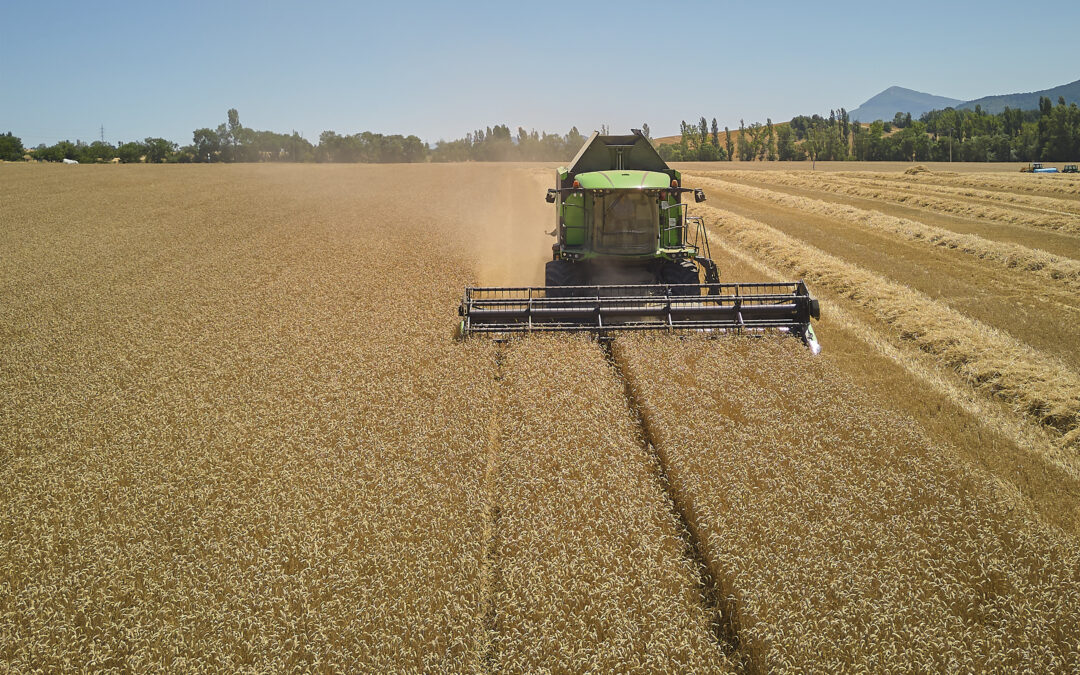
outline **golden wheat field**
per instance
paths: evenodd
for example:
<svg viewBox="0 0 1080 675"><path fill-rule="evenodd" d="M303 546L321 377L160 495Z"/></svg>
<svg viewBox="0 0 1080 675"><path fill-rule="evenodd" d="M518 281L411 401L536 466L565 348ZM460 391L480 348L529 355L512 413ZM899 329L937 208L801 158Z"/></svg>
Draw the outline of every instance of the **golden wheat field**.
<svg viewBox="0 0 1080 675"><path fill-rule="evenodd" d="M894 166L814 172L687 165L683 184L706 190L705 216L722 281L804 279L822 303L819 357L786 338L621 336L608 345L575 336L455 341L456 308L466 284L540 285L552 242L547 165L0 165L0 671L446 672L1076 672L1080 667L1080 197L1075 179L938 167L911 175Z"/></svg>

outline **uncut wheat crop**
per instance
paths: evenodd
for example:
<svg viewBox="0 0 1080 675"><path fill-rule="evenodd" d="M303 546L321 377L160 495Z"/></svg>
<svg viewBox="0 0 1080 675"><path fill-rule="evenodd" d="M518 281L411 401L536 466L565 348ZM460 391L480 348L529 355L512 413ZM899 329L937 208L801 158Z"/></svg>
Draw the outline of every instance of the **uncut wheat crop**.
<svg viewBox="0 0 1080 675"><path fill-rule="evenodd" d="M920 367L947 371L950 384L1022 420L1063 457L1074 458L1080 417L1080 379L1060 354L1024 342L1041 322L1007 333L969 315L962 300L913 289L914 278L809 242L817 233L776 222L777 204L797 215L836 218L825 244L872 230L856 247L893 249L897 240L932 255L934 268L994 281L1025 274L1024 289L1046 283L1063 317L1075 279L1075 257L928 224L742 186L731 191L762 206L774 226L724 210L715 193L736 177L710 182L709 230L727 281L763 269L804 277L823 298L823 357L811 358L799 341L623 336L609 348L580 336L457 340L454 331L463 286L538 284L550 251L549 166L469 165L0 166L0 670L13 672L152 671L269 672L603 672L1074 671L1080 668L1080 557L1076 538L1045 522L1073 522L1080 493L1070 462L1040 463L1042 446L983 431L993 475L949 443L978 427L899 366L896 393L871 394L884 343L918 351ZM933 425L899 410L933 410ZM1044 520L1048 504L1073 514Z"/></svg>
<svg viewBox="0 0 1080 675"><path fill-rule="evenodd" d="M524 340L508 347L502 362L504 397L499 416L502 433L496 460L499 514L496 531L495 566L501 582L493 610L497 637L495 671L508 672L622 672L731 672L732 668L711 632L714 619L702 604L699 572L686 556L676 517L657 479L655 463L639 437L622 384L596 344L583 338L547 337Z"/></svg>
<svg viewBox="0 0 1080 675"><path fill-rule="evenodd" d="M478 668L486 634L479 609L485 542L484 426L472 422L492 415L494 360L489 344L454 344L446 320L472 261L458 241L468 210L461 192L488 178L465 170L445 180L420 168L390 175L365 168L159 167L86 172L75 178L46 171L9 180L3 219L0 385L0 503L0 661L15 671L42 670L470 670ZM378 243L441 252L406 263L372 252ZM418 201L439 205L419 215L409 206Z"/></svg>
<svg viewBox="0 0 1080 675"><path fill-rule="evenodd" d="M645 424L667 469L674 496L682 505L716 577L736 609L740 649L759 672L958 672L999 671L1068 672L1080 667L1080 553L1075 542L1033 520L998 491L994 482L967 468L925 436L914 422L887 412L854 382L837 374L827 359L812 358L797 340L758 339L672 341L663 337L619 338L614 351L641 403Z"/></svg>

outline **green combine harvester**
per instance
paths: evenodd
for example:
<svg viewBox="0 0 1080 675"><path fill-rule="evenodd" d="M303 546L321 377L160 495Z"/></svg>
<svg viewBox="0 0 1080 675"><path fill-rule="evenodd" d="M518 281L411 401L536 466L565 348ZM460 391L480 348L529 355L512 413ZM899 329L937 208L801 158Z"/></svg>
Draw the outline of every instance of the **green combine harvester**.
<svg viewBox="0 0 1080 675"><path fill-rule="evenodd" d="M558 168L556 187L547 191L547 202L555 204L556 226L552 260L546 264L545 287L468 287L459 309L461 336L482 333L501 335L532 332L587 332L607 336L619 331L649 330L733 333L780 331L800 337L815 354L820 350L810 320L819 318L819 306L802 281L778 283L720 283L718 268L711 257L706 229L702 217L689 215L684 196L692 193L695 202L705 202L703 190L682 188L680 172L667 166L650 141L637 129L630 135L592 135L566 168Z"/></svg>

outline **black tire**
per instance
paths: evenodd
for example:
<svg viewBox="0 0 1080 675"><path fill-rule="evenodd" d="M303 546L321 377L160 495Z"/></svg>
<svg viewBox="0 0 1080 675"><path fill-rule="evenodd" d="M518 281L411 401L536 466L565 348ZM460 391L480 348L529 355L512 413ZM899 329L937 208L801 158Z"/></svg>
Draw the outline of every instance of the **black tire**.
<svg viewBox="0 0 1080 675"><path fill-rule="evenodd" d="M546 293L548 297L570 297L574 296L574 291L562 287L584 285L584 274L579 264L561 260L552 260L545 264L545 279Z"/></svg>
<svg viewBox="0 0 1080 675"><path fill-rule="evenodd" d="M661 282L667 284L700 284L698 267L693 260L684 259L676 261L667 261L661 269ZM699 294L700 290L696 288L672 288L672 295L692 295Z"/></svg>

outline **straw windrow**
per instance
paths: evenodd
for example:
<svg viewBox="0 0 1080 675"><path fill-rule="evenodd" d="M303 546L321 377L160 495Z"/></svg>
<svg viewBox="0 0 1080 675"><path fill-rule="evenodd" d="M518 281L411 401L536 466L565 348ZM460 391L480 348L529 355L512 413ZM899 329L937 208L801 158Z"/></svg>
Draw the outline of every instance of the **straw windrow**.
<svg viewBox="0 0 1080 675"><path fill-rule="evenodd" d="M1006 335L905 286L891 282L864 269L838 259L762 223L714 208L708 208L715 218L711 220L721 238L731 238L772 262L786 268L813 285L826 288L843 298L865 308L907 340L911 341L969 380L974 387L1011 403L1025 414L1062 434L1065 444L1076 445L1080 426L1080 377L1057 361Z"/></svg>
<svg viewBox="0 0 1080 675"><path fill-rule="evenodd" d="M931 246L957 250L995 264L1005 269L1026 271L1040 277L1058 282L1072 289L1080 290L1080 261L1048 253L1044 251L1012 243L991 240L976 235L959 233L904 218L900 218L877 212L745 185L735 182L716 178L694 176L699 182L718 186L725 191L755 199L768 201L790 208L845 220L867 228L889 232L909 240L924 243Z"/></svg>
<svg viewBox="0 0 1080 675"><path fill-rule="evenodd" d="M847 179L822 176L807 176L783 172L763 171L754 174L754 179L773 184L818 190L862 198L890 202L929 210L944 214L961 216L1071 233L1080 233L1080 216L1065 214L1040 213L955 199L939 196L916 193L889 187L866 186L860 182ZM734 177L729 171L715 174L722 178Z"/></svg>

